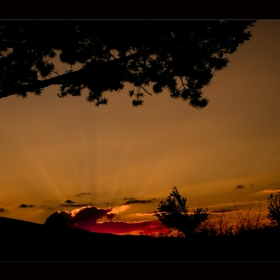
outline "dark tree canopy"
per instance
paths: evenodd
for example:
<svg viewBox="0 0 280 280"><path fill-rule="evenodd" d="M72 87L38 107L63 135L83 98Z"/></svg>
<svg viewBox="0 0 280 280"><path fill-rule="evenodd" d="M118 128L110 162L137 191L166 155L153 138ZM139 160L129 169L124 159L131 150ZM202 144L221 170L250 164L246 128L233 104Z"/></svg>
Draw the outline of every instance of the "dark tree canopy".
<svg viewBox="0 0 280 280"><path fill-rule="evenodd" d="M79 21L75 20L47 21L38 20L14 21L5 21L1 20L0 28L0 98L15 95L26 96L28 92L40 94L44 88L53 85L60 85L59 97L63 97L68 95L79 96L84 89L88 92L87 101L93 101L97 105L106 104L108 100L102 96L104 92L121 90L126 82L135 86L135 91L130 91L129 95L134 98L132 102L134 106L142 105L144 94L161 93L164 88L168 89L172 98L179 98L188 101L190 105L199 108L207 106L208 100L202 97L202 88L210 83L215 71L220 70L227 66L228 60L224 55L234 53L239 46L252 36L246 29L253 25L254 21L228 20L183 20L153 20L149 21L137 20L106 20ZM60 73L56 64L59 60L69 66L67 71ZM73 65L79 66L77 70L72 70ZM152 85L152 91L146 88Z"/></svg>
<svg viewBox="0 0 280 280"><path fill-rule="evenodd" d="M155 215L165 225L172 230L177 230L185 235L185 237L192 236L197 228L204 222L208 219L208 209L198 208L191 214L188 213L188 208L186 205L186 198L182 197L179 193L176 187L174 187L171 193L165 200L160 202L158 209Z"/></svg>

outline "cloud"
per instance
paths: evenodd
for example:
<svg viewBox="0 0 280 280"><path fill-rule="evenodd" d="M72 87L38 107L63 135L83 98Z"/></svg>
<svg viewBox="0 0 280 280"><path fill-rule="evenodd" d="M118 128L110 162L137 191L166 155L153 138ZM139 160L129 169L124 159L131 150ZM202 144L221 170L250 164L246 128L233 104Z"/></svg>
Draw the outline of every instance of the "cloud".
<svg viewBox="0 0 280 280"><path fill-rule="evenodd" d="M88 203L90 204L61 204L61 206L66 207L81 207L88 206L92 206L92 203Z"/></svg>
<svg viewBox="0 0 280 280"><path fill-rule="evenodd" d="M116 215L117 214L109 213L107 214L106 215L106 216L108 220L112 220Z"/></svg>
<svg viewBox="0 0 280 280"><path fill-rule="evenodd" d="M71 213L67 211L58 211L51 213L51 215L46 219L45 224L45 225L55 227L63 227L68 226L71 222L72 220Z"/></svg>
<svg viewBox="0 0 280 280"><path fill-rule="evenodd" d="M89 195L92 193L79 193L81 194L77 194L76 196Z"/></svg>
<svg viewBox="0 0 280 280"><path fill-rule="evenodd" d="M134 222L112 221L106 221L104 222L97 223L93 224L89 224L86 228L83 229L86 229L92 232L107 233L120 234L128 234L132 233L143 234L147 234L151 235L155 234L159 232L163 232L167 233L169 229L165 226L159 221L146 221ZM77 227L79 226L75 226L73 227Z"/></svg>
<svg viewBox="0 0 280 280"><path fill-rule="evenodd" d="M74 201L70 200L66 200L65 203L76 203Z"/></svg>
<svg viewBox="0 0 280 280"><path fill-rule="evenodd" d="M279 192L280 192L280 188L274 188L270 189L268 189L261 191L265 193Z"/></svg>
<svg viewBox="0 0 280 280"><path fill-rule="evenodd" d="M125 211L131 207L127 205L123 205L121 206L115 207L112 209L110 210L112 211L108 212L106 216L108 220L111 220L118 214Z"/></svg>
<svg viewBox="0 0 280 280"><path fill-rule="evenodd" d="M22 208L33 207L34 207L34 205L30 205L22 204L18 207Z"/></svg>
<svg viewBox="0 0 280 280"><path fill-rule="evenodd" d="M133 216L134 215L137 216L141 216L139 217L144 216L154 216L156 212L157 211L153 211L151 212L143 212L132 214L129 215Z"/></svg>
<svg viewBox="0 0 280 280"><path fill-rule="evenodd" d="M6 212L7 210L3 208L0 208L0 214L2 212Z"/></svg>
<svg viewBox="0 0 280 280"><path fill-rule="evenodd" d="M125 196L124 200L134 200L137 199L132 197L130 198L126 198Z"/></svg>
<svg viewBox="0 0 280 280"><path fill-rule="evenodd" d="M131 207L128 205L121 205L123 206L119 206L112 208L112 209L109 214L118 214L125 211L129 209Z"/></svg>
<svg viewBox="0 0 280 280"><path fill-rule="evenodd" d="M66 226L64 225L70 226L77 225L80 227L87 227L87 224L94 224L97 220L102 218L106 216L108 220L112 220L117 214L125 211L131 207L124 205L118 207L110 208L106 209L98 208L94 206L82 205L82 207L77 209L73 209L72 211L57 211L52 213L46 220L45 224L49 225L53 225L58 226L56 225ZM62 204L67 207L74 206L78 206L71 204Z"/></svg>
<svg viewBox="0 0 280 280"><path fill-rule="evenodd" d="M123 205L121 206L107 209L99 208L92 206L87 206L77 209L75 209L69 212L64 210L65 211L57 211L52 213L45 221L45 225L59 227L69 226L70 227L85 229L94 232L112 233L119 234L123 234L127 233L136 232L145 234L149 234L168 229L158 221L150 221L132 222L128 222L112 221L113 217L117 214L125 211L131 207L127 205ZM98 223L97 220L107 216L108 221Z"/></svg>
<svg viewBox="0 0 280 280"><path fill-rule="evenodd" d="M221 208L219 207L224 208L222 207L230 208L234 207L235 209L235 206L246 206L251 205L258 204L261 202L258 200L254 200L256 201L246 201L240 202L228 203L216 204L212 205L208 205L208 208L212 208L212 209L217 207Z"/></svg>
<svg viewBox="0 0 280 280"><path fill-rule="evenodd" d="M148 200L135 200L137 199L132 200L128 200L124 205L131 204L143 204L152 203L157 199L155 198Z"/></svg>
<svg viewBox="0 0 280 280"><path fill-rule="evenodd" d="M241 189L245 188L244 185L238 185L237 184L236 189Z"/></svg>
<svg viewBox="0 0 280 280"><path fill-rule="evenodd" d="M250 187L254 186L254 184L251 184Z"/></svg>
<svg viewBox="0 0 280 280"><path fill-rule="evenodd" d="M210 213L225 213L230 212L234 212L237 210L230 209L226 209L216 210L216 209Z"/></svg>
<svg viewBox="0 0 280 280"><path fill-rule="evenodd" d="M67 211L58 211L54 212L47 218L45 223L46 225L55 226L65 226L78 225L82 227L88 224L96 223L97 220L103 217L113 209L106 209L98 208L94 206L84 206L84 207L76 209L73 210L69 212ZM111 220L112 216L112 215L108 216Z"/></svg>
<svg viewBox="0 0 280 280"><path fill-rule="evenodd" d="M94 206L87 206L79 209L75 209L71 211L71 215L73 219L73 223L77 223L79 224L83 222L87 222L89 221L92 223L96 223L97 220L105 216L112 209L106 209L98 208Z"/></svg>

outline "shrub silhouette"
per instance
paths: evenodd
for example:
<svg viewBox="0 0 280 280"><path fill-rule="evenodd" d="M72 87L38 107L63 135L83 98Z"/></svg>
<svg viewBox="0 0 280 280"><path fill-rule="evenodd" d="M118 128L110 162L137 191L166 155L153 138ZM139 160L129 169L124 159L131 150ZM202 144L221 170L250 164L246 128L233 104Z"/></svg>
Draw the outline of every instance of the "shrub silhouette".
<svg viewBox="0 0 280 280"><path fill-rule="evenodd" d="M238 211L236 204L235 206L238 216L237 220L237 224L235 226L235 234L242 234L258 230L266 227L266 224L262 222L263 218L261 215L261 201L260 203L260 207L259 205L260 211L257 216L255 213L253 216L250 216L251 207L248 211L246 216L243 216L241 212Z"/></svg>
<svg viewBox="0 0 280 280"><path fill-rule="evenodd" d="M172 230L177 230L186 237L188 236L192 236L199 225L207 220L209 214L207 213L208 209L203 210L203 208L197 208L193 214L188 214L188 207L186 207L186 198L182 197L179 193L176 187L174 187L172 192L165 200L160 202L157 213L155 214L162 223Z"/></svg>
<svg viewBox="0 0 280 280"><path fill-rule="evenodd" d="M271 223L273 226L277 226L280 227L280 192L279 192L274 196L272 193L268 198L268 206L269 212L267 216L271 221Z"/></svg>
<svg viewBox="0 0 280 280"><path fill-rule="evenodd" d="M201 236L230 236L234 235L234 225L230 225L228 220L225 218L225 214L221 213L217 218L213 218L211 215L207 220L197 227L195 234Z"/></svg>
<svg viewBox="0 0 280 280"><path fill-rule="evenodd" d="M227 220L223 211L220 216L216 217L211 216L204 222L198 227L195 233L199 235L208 236L224 236L243 235L249 233L257 232L262 230L268 228L268 224L262 220L265 220L265 216L261 215L262 214L261 207L261 200L260 202L259 209L259 213L257 214L250 215L251 207L245 216L239 211L236 205L235 205L237 216L235 224L232 224L228 218Z"/></svg>

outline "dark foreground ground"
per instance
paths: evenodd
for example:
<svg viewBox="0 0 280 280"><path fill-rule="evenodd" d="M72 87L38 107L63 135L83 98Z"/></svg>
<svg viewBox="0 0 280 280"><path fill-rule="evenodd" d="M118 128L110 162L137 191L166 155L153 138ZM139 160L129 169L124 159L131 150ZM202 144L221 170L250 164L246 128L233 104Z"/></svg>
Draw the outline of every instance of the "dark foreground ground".
<svg viewBox="0 0 280 280"><path fill-rule="evenodd" d="M280 232L275 229L268 229L251 234L242 236L224 237L198 237L189 239L169 238L158 238L146 236L121 236L110 234L93 233L83 230L70 228L58 229L49 228L43 225L9 218L0 217L0 261L280 261Z"/></svg>

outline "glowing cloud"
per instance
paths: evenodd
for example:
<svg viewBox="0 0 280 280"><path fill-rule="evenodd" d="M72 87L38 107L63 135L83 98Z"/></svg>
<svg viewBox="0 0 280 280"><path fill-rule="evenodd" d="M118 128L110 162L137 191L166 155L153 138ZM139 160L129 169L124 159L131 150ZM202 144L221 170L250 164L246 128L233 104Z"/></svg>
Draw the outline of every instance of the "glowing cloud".
<svg viewBox="0 0 280 280"><path fill-rule="evenodd" d="M131 207L128 205L121 205L123 206L118 206L113 208L108 214L118 214L125 211L129 209Z"/></svg>
<svg viewBox="0 0 280 280"><path fill-rule="evenodd" d="M280 192L280 188L275 188L271 189L268 189L261 191L265 193Z"/></svg>
<svg viewBox="0 0 280 280"><path fill-rule="evenodd" d="M155 212L142 212L140 213L130 214L132 217L132 215L137 216L141 216L139 217L144 216L154 216L155 214Z"/></svg>
<svg viewBox="0 0 280 280"><path fill-rule="evenodd" d="M106 233L125 234L134 233L141 234L154 235L160 233L162 234L168 231L166 227L162 225L160 221L148 221L132 222L110 221L97 223L97 220L103 217L107 217L108 220L112 220L113 217L117 214L125 211L131 207L127 205L122 205L122 206L106 209L98 208L94 206L88 206L73 210L69 212L67 211L57 211L52 213L46 220L45 225L49 226L58 227L64 227L66 226L84 229L94 232Z"/></svg>

